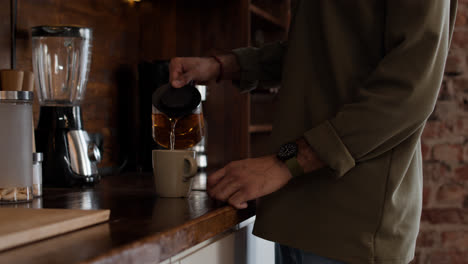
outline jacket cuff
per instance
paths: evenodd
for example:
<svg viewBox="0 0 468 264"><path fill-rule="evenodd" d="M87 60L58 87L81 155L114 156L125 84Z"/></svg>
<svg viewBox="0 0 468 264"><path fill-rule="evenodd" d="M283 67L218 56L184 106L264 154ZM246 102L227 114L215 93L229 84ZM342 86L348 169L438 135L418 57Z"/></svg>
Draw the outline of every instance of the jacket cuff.
<svg viewBox="0 0 468 264"><path fill-rule="evenodd" d="M259 82L257 81L236 80L235 80L233 80L232 83L239 88L241 93L249 92L257 88Z"/></svg>
<svg viewBox="0 0 468 264"><path fill-rule="evenodd" d="M337 134L335 130L328 120L304 133L304 137L306 140L317 154L320 159L324 162L334 171L336 178L342 177L344 175L355 166L355 160Z"/></svg>
<svg viewBox="0 0 468 264"><path fill-rule="evenodd" d="M234 49L232 52L236 57L240 67L241 71L241 80L246 81L255 81L259 79L260 73L260 64L258 50L253 48L241 48L237 49Z"/></svg>
<svg viewBox="0 0 468 264"><path fill-rule="evenodd" d="M240 80L233 80L233 83L239 88L241 92L248 92L255 89L258 85L259 66L258 55L258 51L251 48L240 48L232 50L232 53L235 55L241 69L241 73Z"/></svg>

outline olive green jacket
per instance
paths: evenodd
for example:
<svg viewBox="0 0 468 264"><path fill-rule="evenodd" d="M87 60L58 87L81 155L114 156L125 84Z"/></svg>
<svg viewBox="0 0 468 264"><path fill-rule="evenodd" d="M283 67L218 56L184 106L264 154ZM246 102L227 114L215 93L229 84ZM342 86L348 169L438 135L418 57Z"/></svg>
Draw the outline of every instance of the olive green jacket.
<svg viewBox="0 0 468 264"><path fill-rule="evenodd" d="M235 50L242 72L242 89L248 89L254 80L282 80L273 132L274 147L303 136L328 167L293 179L280 190L259 200L254 233L260 237L348 263L408 263L413 259L422 206L422 164L420 138L426 121L434 108L441 83L454 25L457 0L298 0L293 15L288 42L271 44L259 49L249 48Z"/></svg>

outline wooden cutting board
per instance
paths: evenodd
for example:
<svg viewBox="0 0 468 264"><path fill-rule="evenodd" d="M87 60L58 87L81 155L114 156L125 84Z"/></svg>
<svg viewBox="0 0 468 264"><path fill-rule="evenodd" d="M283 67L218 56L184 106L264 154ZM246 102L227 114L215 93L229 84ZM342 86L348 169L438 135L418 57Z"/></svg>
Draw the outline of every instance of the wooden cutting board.
<svg viewBox="0 0 468 264"><path fill-rule="evenodd" d="M68 232L88 226L109 220L110 210L83 210L61 209L41 209L19 208L0 208L0 250L3 250Z"/></svg>

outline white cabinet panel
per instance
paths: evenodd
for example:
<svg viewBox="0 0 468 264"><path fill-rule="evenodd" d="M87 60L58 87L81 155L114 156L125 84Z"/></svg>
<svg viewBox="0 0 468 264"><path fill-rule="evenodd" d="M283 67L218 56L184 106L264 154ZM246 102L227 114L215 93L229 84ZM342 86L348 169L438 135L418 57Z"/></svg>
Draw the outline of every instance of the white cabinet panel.
<svg viewBox="0 0 468 264"><path fill-rule="evenodd" d="M252 224L245 227L247 237L246 241L247 245L247 264L274 264L275 260L274 243L255 236L252 234L253 224Z"/></svg>
<svg viewBox="0 0 468 264"><path fill-rule="evenodd" d="M180 264L236 264L236 233L232 233L221 239L211 244L192 254L181 260L180 259Z"/></svg>
<svg viewBox="0 0 468 264"><path fill-rule="evenodd" d="M176 255L171 258L171 264L274 264L274 243L259 238L252 235L253 223L253 219L246 221L240 226L241 228L234 231L223 236L213 238L203 242L195 246Z"/></svg>

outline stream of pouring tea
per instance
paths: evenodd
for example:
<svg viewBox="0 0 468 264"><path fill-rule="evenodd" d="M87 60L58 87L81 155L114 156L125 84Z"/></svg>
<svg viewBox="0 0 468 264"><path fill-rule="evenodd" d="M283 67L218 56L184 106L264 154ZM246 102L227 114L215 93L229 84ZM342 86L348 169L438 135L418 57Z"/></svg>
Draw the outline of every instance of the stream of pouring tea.
<svg viewBox="0 0 468 264"><path fill-rule="evenodd" d="M169 118L169 120L171 124L170 141L170 150L174 150L175 148L175 129L177 122L180 119L176 118L172 119L173 118Z"/></svg>
<svg viewBox="0 0 468 264"><path fill-rule="evenodd" d="M193 147L201 141L204 135L204 122L202 114L193 114L177 118L169 118L166 114L158 113L152 115L153 128L152 129L153 138L157 144L169 150L174 149L185 149Z"/></svg>

